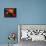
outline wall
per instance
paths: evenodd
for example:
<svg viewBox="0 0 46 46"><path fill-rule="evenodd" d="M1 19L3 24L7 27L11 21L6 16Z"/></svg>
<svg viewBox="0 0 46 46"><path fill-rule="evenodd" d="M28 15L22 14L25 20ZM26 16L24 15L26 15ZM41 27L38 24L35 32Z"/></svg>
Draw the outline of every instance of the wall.
<svg viewBox="0 0 46 46"><path fill-rule="evenodd" d="M11 0L13 1L7 0L0 0L0 44L7 44L8 42L7 35L8 37L9 32L13 31L12 32L14 31L15 32L17 33L18 32L17 28L17 24L46 24L46 0L13 0L15 1ZM4 8L6 8L7 7L16 7L17 9L17 17L15 18L6 18L2 17L4 16ZM16 42L17 42L17 41L16 40Z"/></svg>

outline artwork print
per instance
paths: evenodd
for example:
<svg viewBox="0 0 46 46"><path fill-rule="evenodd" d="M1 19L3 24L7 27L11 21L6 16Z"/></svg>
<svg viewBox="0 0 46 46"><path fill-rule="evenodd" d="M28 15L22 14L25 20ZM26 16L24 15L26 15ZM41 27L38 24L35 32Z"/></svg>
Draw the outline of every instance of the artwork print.
<svg viewBox="0 0 46 46"><path fill-rule="evenodd" d="M16 8L4 8L4 17L16 17Z"/></svg>

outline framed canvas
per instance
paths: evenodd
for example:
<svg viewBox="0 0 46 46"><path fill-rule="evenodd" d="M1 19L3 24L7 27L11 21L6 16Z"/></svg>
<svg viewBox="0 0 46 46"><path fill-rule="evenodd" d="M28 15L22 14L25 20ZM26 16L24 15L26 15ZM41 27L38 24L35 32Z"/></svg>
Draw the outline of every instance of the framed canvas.
<svg viewBox="0 0 46 46"><path fill-rule="evenodd" d="M16 8L4 8L4 17L16 17Z"/></svg>

